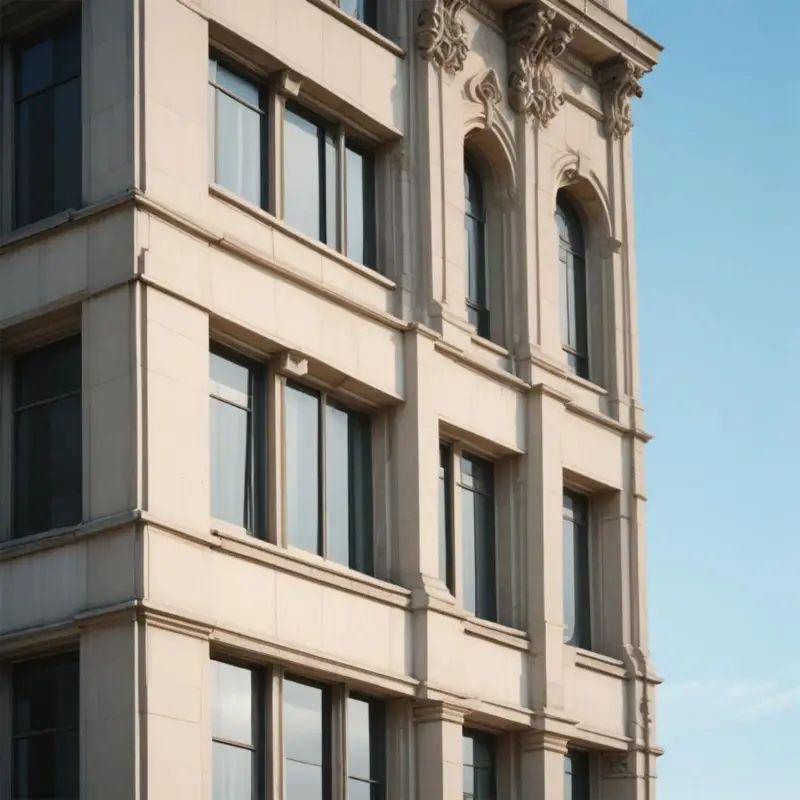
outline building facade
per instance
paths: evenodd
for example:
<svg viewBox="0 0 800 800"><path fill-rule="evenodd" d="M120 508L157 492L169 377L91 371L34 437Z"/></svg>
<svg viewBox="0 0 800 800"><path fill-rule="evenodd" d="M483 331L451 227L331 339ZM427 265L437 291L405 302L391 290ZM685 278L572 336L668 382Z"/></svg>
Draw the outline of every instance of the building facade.
<svg viewBox="0 0 800 800"><path fill-rule="evenodd" d="M647 644L643 449L647 440L639 398L630 135L632 105L661 48L626 20L625 0L3 0L0 20L0 799L165 800L654 800L656 683Z"/></svg>

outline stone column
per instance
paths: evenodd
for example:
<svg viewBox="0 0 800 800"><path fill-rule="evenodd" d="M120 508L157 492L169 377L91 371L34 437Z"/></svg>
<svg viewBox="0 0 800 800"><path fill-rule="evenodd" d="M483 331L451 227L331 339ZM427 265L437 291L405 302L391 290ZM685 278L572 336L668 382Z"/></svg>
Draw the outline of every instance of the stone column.
<svg viewBox="0 0 800 800"><path fill-rule="evenodd" d="M520 742L520 779L521 789L520 800L570 800L564 797L564 757L567 751L567 740L547 733L536 732L524 735Z"/></svg>
<svg viewBox="0 0 800 800"><path fill-rule="evenodd" d="M462 800L463 792L462 735L465 714L462 708L446 703L431 703L425 702L414 707L416 770L417 781L416 792L417 800Z"/></svg>

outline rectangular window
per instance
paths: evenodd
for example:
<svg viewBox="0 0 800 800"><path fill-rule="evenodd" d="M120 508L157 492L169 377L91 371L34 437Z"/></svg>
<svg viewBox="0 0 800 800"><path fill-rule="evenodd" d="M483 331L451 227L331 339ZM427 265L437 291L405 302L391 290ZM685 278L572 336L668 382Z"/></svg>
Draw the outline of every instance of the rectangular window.
<svg viewBox="0 0 800 800"><path fill-rule="evenodd" d="M455 593L453 561L453 533L452 510L452 450L447 444L440 444L439 487L438 559L439 565L439 578L447 586L451 593Z"/></svg>
<svg viewBox="0 0 800 800"><path fill-rule="evenodd" d="M565 757L565 773L564 800L590 800L590 760L589 753L570 749Z"/></svg>
<svg viewBox="0 0 800 800"><path fill-rule="evenodd" d="M495 530L494 521L494 490L493 465L489 462L474 456L463 454L461 458L461 472L459 485L461 490L461 538L463 606L481 618L493 621L497 620Z"/></svg>
<svg viewBox="0 0 800 800"><path fill-rule="evenodd" d="M375 30L377 27L377 0L337 0L337 3L343 11L359 20Z"/></svg>
<svg viewBox="0 0 800 800"><path fill-rule="evenodd" d="M288 384L285 393L285 460L286 534L288 544L309 551L368 574L373 574L371 423L369 417L341 407L325 396L294 384Z"/></svg>
<svg viewBox="0 0 800 800"><path fill-rule="evenodd" d="M79 208L82 203L81 49L81 19L73 15L43 36L39 34L15 44L14 53L14 227L20 227L71 208Z"/></svg>
<svg viewBox="0 0 800 800"><path fill-rule="evenodd" d="M590 601L589 522L589 505L587 497L565 490L563 500L564 576L564 603L565 643L585 649L591 648Z"/></svg>
<svg viewBox="0 0 800 800"><path fill-rule="evenodd" d="M385 713L383 703L374 699L352 693L347 699L347 733L346 737L347 757L347 800L385 800Z"/></svg>
<svg viewBox="0 0 800 800"><path fill-rule="evenodd" d="M283 712L285 767L285 800L326 800L330 797L331 777L331 750L330 737L331 701L329 688L295 680L286 679L283 684L284 708Z"/></svg>
<svg viewBox="0 0 800 800"><path fill-rule="evenodd" d="M209 61L209 94L211 175L215 183L253 204L265 209L268 205L268 154L267 139L266 90L211 57Z"/></svg>
<svg viewBox="0 0 800 800"><path fill-rule="evenodd" d="M284 220L307 235L345 253L349 257L371 267L375 267L375 176L374 155L343 134L341 128L293 103L287 103L284 118ZM344 197L344 205L340 207L340 197Z"/></svg>
<svg viewBox="0 0 800 800"><path fill-rule="evenodd" d="M213 800L255 800L259 795L263 780L262 758L260 742L265 730L259 671L212 660L212 752Z"/></svg>
<svg viewBox="0 0 800 800"><path fill-rule="evenodd" d="M495 753L494 737L484 732L464 730L462 737L463 777L463 800L495 800L496 795Z"/></svg>
<svg viewBox="0 0 800 800"><path fill-rule="evenodd" d="M264 499L263 463L265 451L263 417L263 390L259 366L229 351L214 345L210 353L210 451L211 477L211 516L244 528L252 534L263 533Z"/></svg>
<svg viewBox="0 0 800 800"><path fill-rule="evenodd" d="M77 654L60 656L15 664L12 673L12 794L15 800L37 800L41 798L57 798L61 800L78 800L80 793L79 700L79 660Z"/></svg>
<svg viewBox="0 0 800 800"><path fill-rule="evenodd" d="M73 336L20 356L14 362L13 447L13 537L21 537L79 523L82 517L82 426L81 381L81 336Z"/></svg>

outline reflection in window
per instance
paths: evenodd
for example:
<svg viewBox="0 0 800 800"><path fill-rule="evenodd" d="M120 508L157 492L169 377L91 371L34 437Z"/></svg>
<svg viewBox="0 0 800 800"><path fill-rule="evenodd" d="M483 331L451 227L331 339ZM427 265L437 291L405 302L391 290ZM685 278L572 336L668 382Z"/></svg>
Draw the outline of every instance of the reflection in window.
<svg viewBox="0 0 800 800"><path fill-rule="evenodd" d="M285 392L285 421L286 527L288 543L368 574L373 573L371 430L371 423L368 417L335 404L324 396L290 383Z"/></svg>
<svg viewBox="0 0 800 800"><path fill-rule="evenodd" d="M266 169L267 151L265 139L267 128L260 87L239 75L212 58L209 62L209 95L211 172L214 182L246 200L263 208L267 207Z"/></svg>
<svg viewBox="0 0 800 800"><path fill-rule="evenodd" d="M381 702L356 695L350 695L347 699L347 800L382 800L385 796L385 729L384 708Z"/></svg>
<svg viewBox="0 0 800 800"><path fill-rule="evenodd" d="M565 642L570 645L587 649L591 647L590 622L590 579L589 564L588 503L585 497L565 490L563 500L564 577L564 604Z"/></svg>
<svg viewBox="0 0 800 800"><path fill-rule="evenodd" d="M579 218L563 193L559 193L557 202L556 221L559 237L560 311L562 334L562 346L565 352L569 369L579 377L589 378L587 285L584 237Z"/></svg>
<svg viewBox="0 0 800 800"><path fill-rule="evenodd" d="M474 326L479 335L488 338L490 334L487 281L485 232L486 222L482 183L479 174L470 160L465 154L464 169L466 258L467 274L467 283L466 300L468 320Z"/></svg>
<svg viewBox="0 0 800 800"><path fill-rule="evenodd" d="M257 467L261 461L258 453L264 448L255 435L258 400L261 394L258 390L257 367L235 354L215 346L210 353L211 516L244 528L251 533L256 532L261 514L257 513Z"/></svg>
<svg viewBox="0 0 800 800"><path fill-rule="evenodd" d="M81 338L74 336L17 357L14 367L13 455L13 537L20 537L79 523L82 517L82 422L81 399Z"/></svg>
<svg viewBox="0 0 800 800"><path fill-rule="evenodd" d="M492 736L481 732L464 730L462 738L463 784L463 800L495 800L495 763L494 740Z"/></svg>
<svg viewBox="0 0 800 800"><path fill-rule="evenodd" d="M252 670L217 661L212 661L212 758L213 800L249 800L255 798L258 784L257 727L256 711L258 707L257 674Z"/></svg>
<svg viewBox="0 0 800 800"><path fill-rule="evenodd" d="M564 762L565 781L564 790L564 800L590 800L590 761L588 752L570 750L565 757Z"/></svg>
<svg viewBox="0 0 800 800"><path fill-rule="evenodd" d="M288 679L283 684L284 707L283 712L286 793L285 800L321 800L328 796L330 781L330 739L328 728L330 717L329 689Z"/></svg>
<svg viewBox="0 0 800 800"><path fill-rule="evenodd" d="M79 662L77 653L16 664L12 672L12 796L21 800L40 798L58 798L62 800L78 800L80 794L79 701Z"/></svg>
<svg viewBox="0 0 800 800"><path fill-rule="evenodd" d="M81 25L79 17L72 17L60 28L46 37L21 42L14 52L15 81L14 90L14 170L14 226L19 227L71 208L80 208L82 200L81 51Z"/></svg>
<svg viewBox="0 0 800 800"><path fill-rule="evenodd" d="M338 0L338 4L344 12L361 21L373 29L377 28L377 0Z"/></svg>
<svg viewBox="0 0 800 800"><path fill-rule="evenodd" d="M454 591L452 499L452 450L448 445L440 443L439 486L438 559L440 580L447 586L452 594Z"/></svg>
<svg viewBox="0 0 800 800"><path fill-rule="evenodd" d="M375 266L375 171L373 154L343 135L339 127L295 104L288 103L284 115L284 220L305 234L343 252L351 258L369 266ZM339 197L345 198L343 209L339 204ZM340 153L344 153L344 163L340 163Z"/></svg>
<svg viewBox="0 0 800 800"><path fill-rule="evenodd" d="M489 620L496 620L497 612L495 570L494 489L492 464L475 456L463 455L461 461L461 528L463 607L475 613L478 617Z"/></svg>

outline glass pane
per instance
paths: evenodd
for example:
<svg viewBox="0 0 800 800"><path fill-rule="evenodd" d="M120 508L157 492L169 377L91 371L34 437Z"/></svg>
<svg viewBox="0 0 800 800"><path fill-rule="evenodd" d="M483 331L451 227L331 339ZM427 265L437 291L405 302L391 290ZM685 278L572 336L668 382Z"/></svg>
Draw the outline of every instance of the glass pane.
<svg viewBox="0 0 800 800"><path fill-rule="evenodd" d="M288 544L316 553L319 547L319 400L317 396L287 386L285 394L285 424L286 526Z"/></svg>
<svg viewBox="0 0 800 800"><path fill-rule="evenodd" d="M13 697L14 735L22 735L38 731L62 728L79 727L79 663L76 657L48 659L15 665L13 675Z"/></svg>
<svg viewBox="0 0 800 800"><path fill-rule="evenodd" d="M212 742L213 758L212 772L213 778L213 800L249 800L255 796L254 787L254 752L250 750L236 747L218 742Z"/></svg>
<svg viewBox="0 0 800 800"><path fill-rule="evenodd" d="M471 767L475 764L474 753L475 744L472 735L466 735L462 735L462 761L465 766Z"/></svg>
<svg viewBox="0 0 800 800"><path fill-rule="evenodd" d="M475 771L472 766L464 765L462 778L464 797L474 797L475 785Z"/></svg>
<svg viewBox="0 0 800 800"><path fill-rule="evenodd" d="M253 528L253 462L251 420L250 412L211 397L210 408L211 515L249 530Z"/></svg>
<svg viewBox="0 0 800 800"><path fill-rule="evenodd" d="M254 745L253 716L253 672L248 669L217 661L212 661L212 736L248 745Z"/></svg>
<svg viewBox="0 0 800 800"><path fill-rule="evenodd" d="M210 390L211 394L248 409L251 405L251 369L244 365L213 352L210 352L210 377L211 383Z"/></svg>
<svg viewBox="0 0 800 800"><path fill-rule="evenodd" d="M488 769L475 769L475 800L493 800L494 796L494 788L492 784L492 772Z"/></svg>
<svg viewBox="0 0 800 800"><path fill-rule="evenodd" d="M576 634L576 595L575 576L576 572L575 565L575 536L573 523L565 518L563 525L563 533L564 549L563 553L564 569L563 583L564 587L564 608L565 642L573 644Z"/></svg>
<svg viewBox="0 0 800 800"><path fill-rule="evenodd" d="M348 147L346 151L347 184L347 256L369 266L374 266L375 261L374 254L375 207L374 192L374 160L372 154L364 155Z"/></svg>
<svg viewBox="0 0 800 800"><path fill-rule="evenodd" d="M52 86L53 82L54 41L51 37L32 45L20 51L18 55L16 72L17 84L17 90L16 97L19 98Z"/></svg>
<svg viewBox="0 0 800 800"><path fill-rule="evenodd" d="M321 766L323 762L323 708L324 694L321 688L288 680L284 680L284 732L286 757Z"/></svg>
<svg viewBox="0 0 800 800"><path fill-rule="evenodd" d="M81 390L81 337L74 336L26 354L16 360L14 366L15 390L15 407L17 408L72 392Z"/></svg>
<svg viewBox="0 0 800 800"><path fill-rule="evenodd" d="M559 253L559 280L560 302L560 314L562 345L570 345L570 332L572 328L572 324L570 314L569 289L568 285L569 279L568 252L561 247Z"/></svg>
<svg viewBox="0 0 800 800"><path fill-rule="evenodd" d="M284 220L299 230L317 240L321 240L320 217L321 208L320 187L320 173L321 169L318 127L287 108L285 112L284 143Z"/></svg>
<svg viewBox="0 0 800 800"><path fill-rule="evenodd" d="M13 797L22 800L78 800L79 794L80 757L79 750L79 735L77 729L55 733L40 734L29 738L15 740L13 748Z"/></svg>
<svg viewBox="0 0 800 800"><path fill-rule="evenodd" d="M323 800L323 773L321 767L294 761L287 759L285 763L286 771L286 789L285 800Z"/></svg>
<svg viewBox="0 0 800 800"><path fill-rule="evenodd" d="M372 486L371 429L371 418L350 411L349 418L349 446L351 541L351 568L373 575L373 531Z"/></svg>
<svg viewBox="0 0 800 800"><path fill-rule="evenodd" d="M231 71L217 63L215 81L217 84L256 108L260 106L259 88L253 83Z"/></svg>
<svg viewBox="0 0 800 800"><path fill-rule="evenodd" d="M379 794L381 787L377 785L364 781L353 779L348 780L347 796L348 800L377 800L381 795Z"/></svg>
<svg viewBox="0 0 800 800"><path fill-rule="evenodd" d="M55 38L54 47L54 82L59 83L78 76L81 70L81 29L80 20L76 18L71 24L61 30Z"/></svg>
<svg viewBox="0 0 800 800"><path fill-rule="evenodd" d="M347 738L348 760L348 775L368 780L378 778L373 773L371 758L370 702L349 696L347 703Z"/></svg>
<svg viewBox="0 0 800 800"><path fill-rule="evenodd" d="M349 422L347 412L327 404L326 409L325 453L326 461L326 493L325 497L326 519L326 545L328 558L346 566L350 565L350 485L349 462Z"/></svg>
<svg viewBox="0 0 800 800"><path fill-rule="evenodd" d="M53 203L52 214L71 208L79 208L82 204L82 135L81 112L81 86L79 76L61 85L54 90L54 129L58 132L53 141L54 150Z"/></svg>
<svg viewBox="0 0 800 800"><path fill-rule="evenodd" d="M339 186L337 172L337 141L329 134L325 134L325 175L326 221L325 236L324 241L332 247L339 249L340 245L338 229L339 223L338 215L339 211Z"/></svg>
<svg viewBox="0 0 800 800"><path fill-rule="evenodd" d="M482 735L475 738L474 758L474 762L475 767L486 772L492 770L493 752L493 742L489 735Z"/></svg>
<svg viewBox="0 0 800 800"><path fill-rule="evenodd" d="M261 205L261 124L262 116L223 92L217 91L216 182L255 205Z"/></svg>
<svg viewBox="0 0 800 800"><path fill-rule="evenodd" d="M439 489L439 514L438 537L439 579L452 589L450 582L450 529L449 488L450 474L449 465L451 456L448 448L440 446Z"/></svg>
<svg viewBox="0 0 800 800"><path fill-rule="evenodd" d="M22 226L51 215L54 210L54 166L55 150L54 95L51 89L17 104L15 111L16 134L15 139L15 225Z"/></svg>
<svg viewBox="0 0 800 800"><path fill-rule="evenodd" d="M461 510L462 526L462 583L463 605L465 609L474 613L476 609L477 588L476 583L476 530L475 507L475 495L470 489L462 488L461 492L462 506Z"/></svg>
<svg viewBox="0 0 800 800"><path fill-rule="evenodd" d="M494 520L494 503L491 497L477 493L473 495L475 520L476 597L475 602L477 615L485 619L492 620L496 618L495 557Z"/></svg>
<svg viewBox="0 0 800 800"><path fill-rule="evenodd" d="M82 456L81 395L73 395L57 401L30 408L15 415L14 440L14 535L18 537L79 523L82 517Z"/></svg>

